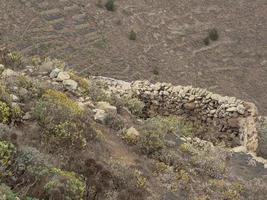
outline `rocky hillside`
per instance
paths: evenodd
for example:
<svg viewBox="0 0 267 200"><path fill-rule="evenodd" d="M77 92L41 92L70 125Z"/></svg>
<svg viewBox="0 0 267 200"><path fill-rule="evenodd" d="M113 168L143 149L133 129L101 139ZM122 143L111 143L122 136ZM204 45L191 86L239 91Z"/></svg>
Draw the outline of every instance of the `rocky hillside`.
<svg viewBox="0 0 267 200"><path fill-rule="evenodd" d="M267 115L266 93L267 87L266 77L267 73L266 29L267 15L267 0L255 0L251 1L239 0L145 0L116 0L114 8L108 9L105 7L107 0L0 0L0 45L4 44L28 56L40 55L53 57L65 60L76 71L85 75L100 75L130 81L141 79L149 79L154 82L161 81L181 85L191 85L208 89L214 92L237 97L255 103L259 108L260 113Z"/></svg>
<svg viewBox="0 0 267 200"><path fill-rule="evenodd" d="M11 200L15 199L28 200L46 199L65 200L193 200L265 200L267 196L267 149L266 145L267 131L265 118L259 115L254 104L232 97L225 97L200 88L189 86L177 86L165 83L153 84L147 81L138 81L128 82L104 77L92 76L83 77L68 68L64 62L56 59L36 57L28 58L4 48L0 50L0 192L0 199Z"/></svg>

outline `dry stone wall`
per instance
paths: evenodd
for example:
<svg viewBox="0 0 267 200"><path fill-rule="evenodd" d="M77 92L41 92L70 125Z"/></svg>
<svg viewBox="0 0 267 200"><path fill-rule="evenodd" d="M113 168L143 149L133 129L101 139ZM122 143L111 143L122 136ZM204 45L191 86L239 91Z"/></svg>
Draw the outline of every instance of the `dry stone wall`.
<svg viewBox="0 0 267 200"><path fill-rule="evenodd" d="M116 81L116 79L108 79L101 77L100 79L106 83L112 91L120 95L130 95L138 98L144 102L146 106L146 113L151 116L159 114L162 115L176 115L185 117L191 120L199 122L208 126L215 127L218 131L224 133L228 138L237 137L240 142L239 145L242 145L246 147L248 151L255 152L257 148L258 144L256 125L258 117L258 113L254 104L237 99L233 97L222 96L200 88L194 88L191 86L177 86L167 83L159 83L153 84L147 81L137 81L130 83L132 84L122 81Z"/></svg>
<svg viewBox="0 0 267 200"><path fill-rule="evenodd" d="M153 84L147 81L137 81L132 83L131 87L133 94L146 103L148 111L153 115L153 113L164 115L176 115L183 116L192 120L201 122L208 126L213 126L219 131L229 135L229 138L238 137L241 145L246 146L251 151L255 151L257 147L257 138L256 131L252 126L257 119L257 110L254 104L242 101L233 97L222 96L208 91L206 89L194 88L191 86L176 86L166 83L159 83Z"/></svg>

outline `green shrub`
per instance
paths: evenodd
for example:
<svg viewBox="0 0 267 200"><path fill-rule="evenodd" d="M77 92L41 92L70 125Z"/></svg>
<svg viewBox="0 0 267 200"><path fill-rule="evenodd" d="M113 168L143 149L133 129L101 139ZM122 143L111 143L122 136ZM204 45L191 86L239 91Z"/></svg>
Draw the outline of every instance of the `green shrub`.
<svg viewBox="0 0 267 200"><path fill-rule="evenodd" d="M16 52L12 52L7 55L9 56L11 63L12 61L12 65L18 67L16 66L20 66L22 63L22 55L20 53Z"/></svg>
<svg viewBox="0 0 267 200"><path fill-rule="evenodd" d="M101 101L108 101L109 98L105 91L105 84L104 86L103 82L99 81L90 81L89 83L88 94L91 99L96 102Z"/></svg>
<svg viewBox="0 0 267 200"><path fill-rule="evenodd" d="M145 104L143 102L136 98L126 97L124 99L123 97L123 102L124 106L128 108L132 114L139 116L142 116L144 107L145 107Z"/></svg>
<svg viewBox="0 0 267 200"><path fill-rule="evenodd" d="M58 195L57 192L62 193L60 194L62 198L62 199L71 200L82 200L85 198L86 184L86 183L83 177L79 176L73 172L62 171L61 169L56 168L52 168L50 171L50 177L52 174L52 177L48 183L44 186L44 188L46 192L46 196L50 199L55 199L53 198L54 196L52 195Z"/></svg>
<svg viewBox="0 0 267 200"><path fill-rule="evenodd" d="M4 102L0 101L0 123L8 123L10 119L11 115L11 111L8 105Z"/></svg>
<svg viewBox="0 0 267 200"><path fill-rule="evenodd" d="M37 120L42 128L43 132L44 139L51 144L55 146L66 147L64 148L71 147L76 149L80 149L85 147L87 139L95 137L96 132L91 126L91 119L87 116L87 112L81 108L78 104L63 93L58 91L52 90L48 90L38 102L34 110L34 115Z"/></svg>
<svg viewBox="0 0 267 200"><path fill-rule="evenodd" d="M131 32L129 34L129 39L135 41L137 39L137 35L135 31L131 30Z"/></svg>
<svg viewBox="0 0 267 200"><path fill-rule="evenodd" d="M108 0L105 5L106 9L109 11L115 11L115 0Z"/></svg>
<svg viewBox="0 0 267 200"><path fill-rule="evenodd" d="M215 29L211 29L209 32L209 36L210 40L215 41L217 41L219 39L219 35L217 30L214 28Z"/></svg>
<svg viewBox="0 0 267 200"><path fill-rule="evenodd" d="M46 176L49 172L49 168L51 168L50 163L49 165L47 156L40 152L36 149L31 147L23 147L17 154L15 161L16 165L16 168L18 172L22 172L27 173L30 177L41 178L42 176Z"/></svg>
<svg viewBox="0 0 267 200"><path fill-rule="evenodd" d="M210 44L210 39L211 38L207 37L203 39L204 44L207 46Z"/></svg>
<svg viewBox="0 0 267 200"><path fill-rule="evenodd" d="M14 156L16 152L16 150L15 146L11 143L6 141L1 141L0 139L0 167L1 165L0 172L0 178L4 176L8 176L12 175L11 171L7 170L10 166L12 162Z"/></svg>
<svg viewBox="0 0 267 200"><path fill-rule="evenodd" d="M9 105L11 105L11 100L12 102L10 94L8 93L6 88L5 85L3 85L0 81L0 101L4 101L5 102Z"/></svg>
<svg viewBox="0 0 267 200"><path fill-rule="evenodd" d="M13 121L17 121L21 120L23 116L23 112L20 107L19 105L15 105L14 107L13 105L11 112L12 110L12 119Z"/></svg>
<svg viewBox="0 0 267 200"><path fill-rule="evenodd" d="M62 122L54 127L54 129L51 133L54 137L59 139L61 142L62 143L68 144L68 142L70 146L75 146L83 148L86 146L86 139L83 135L83 130L80 130L77 126L77 124L70 121L64 121L66 122Z"/></svg>
<svg viewBox="0 0 267 200"><path fill-rule="evenodd" d="M139 142L139 145L142 151L147 154L152 154L164 148L165 146L164 136L159 130L155 130L156 129L152 130L145 130L142 132L142 136Z"/></svg>
<svg viewBox="0 0 267 200"><path fill-rule="evenodd" d="M83 93L87 95L88 94L89 86L89 81L86 79L78 75L76 74L78 73L73 72L69 72L71 79L77 82L79 86L82 90Z"/></svg>
<svg viewBox="0 0 267 200"><path fill-rule="evenodd" d="M152 71L153 74L155 75L159 75L159 69L156 67L154 67Z"/></svg>
<svg viewBox="0 0 267 200"><path fill-rule="evenodd" d="M0 182L0 199L3 200L19 200L19 199L15 193L9 188L11 187L9 187L4 184L1 184Z"/></svg>

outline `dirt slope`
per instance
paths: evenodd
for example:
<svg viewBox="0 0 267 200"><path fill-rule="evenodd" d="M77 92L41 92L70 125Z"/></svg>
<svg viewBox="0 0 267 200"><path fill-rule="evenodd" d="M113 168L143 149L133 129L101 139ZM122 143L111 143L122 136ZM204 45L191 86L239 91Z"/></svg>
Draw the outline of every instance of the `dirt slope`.
<svg viewBox="0 0 267 200"><path fill-rule="evenodd" d="M267 114L266 94L267 84L267 49L266 45L267 5L266 0L247 1L243 0L170 0L166 1L152 0L116 0L117 8L115 12L109 12L99 5L101 1L97 0L11 0L7 1L1 0L0 5L1 10L0 17L1 43L5 43L27 55L39 54L61 58L69 62L70 66L86 74L98 74L128 80L140 79L144 78L180 84L192 84L196 86L204 87L219 93L253 101L260 108L260 112ZM216 28L219 33L219 40L206 46L202 43L210 28ZM137 32L137 41L131 41L127 38L132 29ZM153 71L158 71L160 75L154 75Z"/></svg>

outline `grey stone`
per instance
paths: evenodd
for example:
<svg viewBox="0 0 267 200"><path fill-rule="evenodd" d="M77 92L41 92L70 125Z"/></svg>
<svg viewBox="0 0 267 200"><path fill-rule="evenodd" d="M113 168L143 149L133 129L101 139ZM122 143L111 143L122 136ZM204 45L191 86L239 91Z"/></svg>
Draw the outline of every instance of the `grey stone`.
<svg viewBox="0 0 267 200"><path fill-rule="evenodd" d="M62 69L56 68L53 70L52 71L49 76L51 77L49 78L53 78L51 79L56 78L57 78L58 74L62 71L60 70Z"/></svg>
<svg viewBox="0 0 267 200"><path fill-rule="evenodd" d="M49 61L48 61L44 63L39 67L38 72L41 74L48 74L54 69L54 65L53 62Z"/></svg>
<svg viewBox="0 0 267 200"><path fill-rule="evenodd" d="M13 76L17 76L18 74L18 73L10 69L6 69L2 72L2 76L5 78Z"/></svg>
<svg viewBox="0 0 267 200"><path fill-rule="evenodd" d="M30 120L32 117L33 116L29 113L31 112L26 112L22 119L25 120Z"/></svg>
<svg viewBox="0 0 267 200"><path fill-rule="evenodd" d="M12 101L17 102L19 102L19 97L15 96L17 95L11 94Z"/></svg>
<svg viewBox="0 0 267 200"><path fill-rule="evenodd" d="M111 105L107 102L98 102L96 106L96 108L101 109L99 110L104 110L106 112L110 114L115 115L117 114L117 109L116 107Z"/></svg>
<svg viewBox="0 0 267 200"><path fill-rule="evenodd" d="M237 108L235 107L230 107L225 110L228 112L236 112L237 110Z"/></svg>
<svg viewBox="0 0 267 200"><path fill-rule="evenodd" d="M65 87L70 90L76 90L78 86L78 83L76 81L69 79L68 80L64 80L63 83L64 87Z"/></svg>
<svg viewBox="0 0 267 200"><path fill-rule="evenodd" d="M238 113L243 115L244 113L245 115L245 107L244 106L240 104L240 105L237 106L237 111Z"/></svg>
<svg viewBox="0 0 267 200"><path fill-rule="evenodd" d="M104 110L98 109L94 109L95 114L94 116L94 120L103 124L105 124L106 121L108 117L108 112L107 114Z"/></svg>
<svg viewBox="0 0 267 200"><path fill-rule="evenodd" d="M66 72L59 72L57 78L58 81L62 81L70 79L70 75Z"/></svg>

